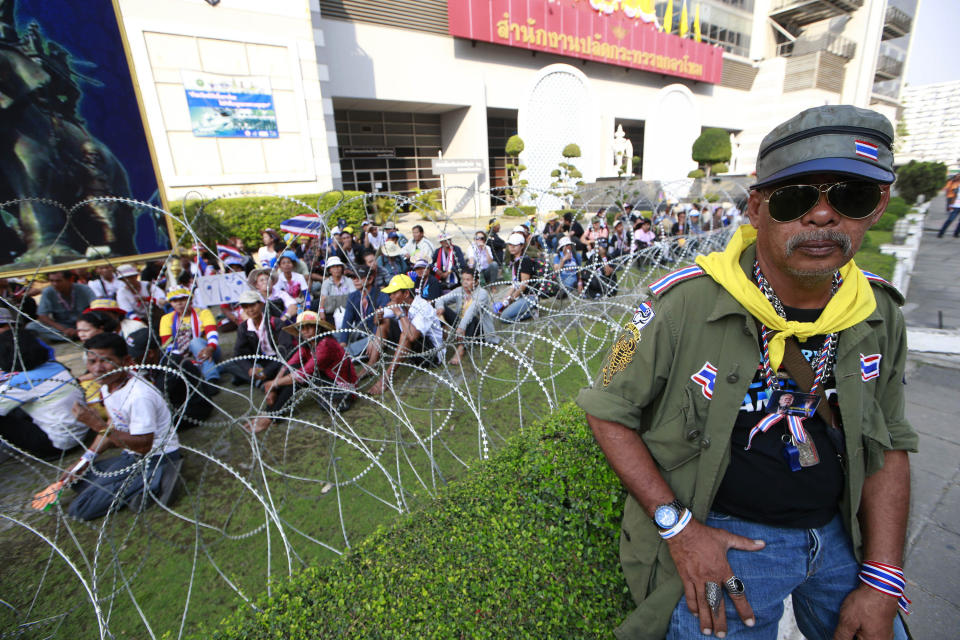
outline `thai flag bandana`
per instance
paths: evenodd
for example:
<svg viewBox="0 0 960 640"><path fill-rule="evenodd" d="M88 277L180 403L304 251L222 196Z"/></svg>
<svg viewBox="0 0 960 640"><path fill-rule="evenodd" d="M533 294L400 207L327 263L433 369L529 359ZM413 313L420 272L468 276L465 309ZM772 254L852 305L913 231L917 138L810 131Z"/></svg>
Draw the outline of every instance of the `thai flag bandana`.
<svg viewBox="0 0 960 640"><path fill-rule="evenodd" d="M691 379L700 386L703 394L707 399L712 399L714 389L716 380L717 368L707 361L700 370L692 375Z"/></svg>
<svg viewBox="0 0 960 640"><path fill-rule="evenodd" d="M865 382L879 377L879 365L882 355L878 354L866 355L860 354L861 372L862 381Z"/></svg>
<svg viewBox="0 0 960 640"><path fill-rule="evenodd" d="M874 161L878 161L878 145L861 140L855 140L855 154L861 157L867 158Z"/></svg>
<svg viewBox="0 0 960 640"><path fill-rule="evenodd" d="M801 443L806 442L807 435L802 425L802 418L792 415L785 415L777 413L773 413L767 415L754 426L749 433L748 438L748 443L744 450L750 450L753 437L758 433L764 433L786 417L788 428L795 441Z"/></svg>

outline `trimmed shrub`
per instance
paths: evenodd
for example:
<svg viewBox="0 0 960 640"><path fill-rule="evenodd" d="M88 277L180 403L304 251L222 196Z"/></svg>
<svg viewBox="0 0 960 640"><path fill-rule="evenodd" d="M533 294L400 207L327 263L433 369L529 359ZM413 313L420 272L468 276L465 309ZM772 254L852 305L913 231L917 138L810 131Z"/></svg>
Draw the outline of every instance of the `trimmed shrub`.
<svg viewBox="0 0 960 640"><path fill-rule="evenodd" d="M702 178L706 175L704 170L700 169L696 169L689 172L688 175L689 178Z"/></svg>
<svg viewBox="0 0 960 640"><path fill-rule="evenodd" d="M728 165L724 162L719 162L712 165L711 168L711 174L714 175L724 173L728 171L729 169Z"/></svg>
<svg viewBox="0 0 960 640"><path fill-rule="evenodd" d="M701 165L711 165L715 163L725 163L729 161L732 155L732 149L730 141L730 134L726 131L716 128L708 128L703 130L701 134L694 142L692 146L692 159Z"/></svg>
<svg viewBox="0 0 960 640"><path fill-rule="evenodd" d="M562 151L563 158L577 158L581 156L581 151L579 146L575 143L571 143L566 145Z"/></svg>
<svg viewBox="0 0 960 640"><path fill-rule="evenodd" d="M946 183L947 173L947 168L944 163L936 162L919 162L913 160L897 169L895 187L900 194L909 205L916 202L919 195L924 195L927 201L933 198Z"/></svg>
<svg viewBox="0 0 960 640"><path fill-rule="evenodd" d="M261 245L261 230L268 227L278 230L282 221L297 215L311 213L310 209L285 198L273 196L226 198L207 202L201 214L197 217L197 211L204 202L200 200L187 200L184 206L185 217L190 220L204 242L211 247L231 236L240 237L252 250ZM322 194L310 194L293 197L312 207L317 207L321 214L331 210L330 226L335 225L338 217L346 218L347 224L358 227L367 214L362 191L335 191ZM192 243L191 238L184 239L185 231L181 225L175 223L177 237L188 244Z"/></svg>
<svg viewBox="0 0 960 640"><path fill-rule="evenodd" d="M881 217L874 225L872 229L880 231L892 231L896 222L897 222L898 218L897 216L889 212L885 212Z"/></svg>
<svg viewBox="0 0 960 640"><path fill-rule="evenodd" d="M512 206L504 208L503 215L513 217L527 217L536 214L537 211L535 206Z"/></svg>
<svg viewBox="0 0 960 640"><path fill-rule="evenodd" d="M625 491L600 452L580 410L569 402L543 423L513 438L499 453L441 492L435 503L402 518L390 528L381 528L331 565L312 567L274 586L272 597L260 596L255 609L245 605L213 630L203 629L198 637L259 639L276 638L585 638L606 637L634 606L618 565L618 539Z"/></svg>
<svg viewBox="0 0 960 640"><path fill-rule="evenodd" d="M906 201L901 196L894 196L890 198L885 213L894 215L899 218L905 216L910 210L910 208Z"/></svg>

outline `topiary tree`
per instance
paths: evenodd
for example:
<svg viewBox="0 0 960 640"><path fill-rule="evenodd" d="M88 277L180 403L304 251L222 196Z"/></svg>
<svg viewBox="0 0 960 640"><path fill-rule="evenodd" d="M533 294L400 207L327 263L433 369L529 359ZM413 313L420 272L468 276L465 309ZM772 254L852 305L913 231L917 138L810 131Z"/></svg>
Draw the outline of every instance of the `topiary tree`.
<svg viewBox="0 0 960 640"><path fill-rule="evenodd" d="M558 164L558 169L551 171L551 177L555 178L554 182L551 184L551 188L556 189L556 195L562 199L566 207L570 207L572 203L575 187L583 184L582 177L582 173L570 162L563 161ZM577 158L581 156L581 151L578 145L571 143L564 147L562 154L565 159Z"/></svg>
<svg viewBox="0 0 960 640"><path fill-rule="evenodd" d="M719 163L727 163L731 159L732 151L728 132L717 128L709 128L704 130L692 145L692 158L705 171L705 175L709 176L712 165Z"/></svg>
<svg viewBox="0 0 960 640"><path fill-rule="evenodd" d="M696 169L689 172L688 175L689 178L702 178L706 176L705 172L701 169Z"/></svg>
<svg viewBox="0 0 960 640"><path fill-rule="evenodd" d="M506 165L508 186L504 193L506 199L508 204L515 204L523 192L529 181L520 178L520 174L527 168L524 165L520 164L518 158L520 153L524 150L525 146L523 141L520 136L515 134L509 138L505 147L505 154L511 158L511 162Z"/></svg>
<svg viewBox="0 0 960 640"><path fill-rule="evenodd" d="M946 184L947 168L945 164L938 162L923 162L911 161L906 165L900 167L897 172L895 186L900 196L909 204L914 204L921 193L927 199L934 197L937 193Z"/></svg>
<svg viewBox="0 0 960 640"><path fill-rule="evenodd" d="M729 170L728 164L722 162L711 165L710 169L710 173L713 175L725 173Z"/></svg>

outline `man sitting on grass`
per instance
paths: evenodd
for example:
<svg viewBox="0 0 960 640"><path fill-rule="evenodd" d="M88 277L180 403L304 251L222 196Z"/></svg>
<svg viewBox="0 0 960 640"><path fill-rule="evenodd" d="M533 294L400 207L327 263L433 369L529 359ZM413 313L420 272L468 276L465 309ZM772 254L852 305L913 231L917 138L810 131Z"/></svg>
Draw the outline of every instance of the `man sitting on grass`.
<svg viewBox="0 0 960 640"><path fill-rule="evenodd" d="M498 339L494 332L492 301L490 294L482 287L477 286L476 270L468 267L461 272L461 286L435 300L434 304L438 318L451 326L456 325L456 352L449 362L452 366L459 364L465 351L465 340L482 338L488 342L497 343Z"/></svg>
<svg viewBox="0 0 960 640"><path fill-rule="evenodd" d="M186 288L180 287L170 291L167 298L175 310L161 317L159 333L162 345L169 355L184 357L191 355L200 363L200 369L205 380L212 383L219 381L220 375L217 364L221 358L216 321L208 309L195 310L191 304L191 292Z"/></svg>
<svg viewBox="0 0 960 640"><path fill-rule="evenodd" d="M69 515L84 520L92 520L125 506L131 498L147 489L154 495L159 495L164 475L173 472L180 457L178 436L171 423L170 412L159 391L152 385L126 368L134 365L123 338L116 334L101 333L84 342L88 368L101 382L101 395L109 417L107 423L84 403L75 403L73 411L78 420L99 434L79 462L61 476L62 486L78 481L76 488L80 492L68 508ZM99 455L110 448L122 448L120 455L101 461L95 461Z"/></svg>
<svg viewBox="0 0 960 640"><path fill-rule="evenodd" d="M372 368L382 355L385 339L398 345L392 360L383 377L370 388L368 393L378 395L383 392L385 383L391 378L399 361L412 354L419 354L442 345L442 327L431 304L419 296L414 296L414 284L410 277L405 274L400 274L393 277L389 284L382 292L390 295L390 303L384 310L377 309L376 318L378 326L376 339L370 341L368 348L368 364ZM437 361L442 357L438 351L433 360Z"/></svg>

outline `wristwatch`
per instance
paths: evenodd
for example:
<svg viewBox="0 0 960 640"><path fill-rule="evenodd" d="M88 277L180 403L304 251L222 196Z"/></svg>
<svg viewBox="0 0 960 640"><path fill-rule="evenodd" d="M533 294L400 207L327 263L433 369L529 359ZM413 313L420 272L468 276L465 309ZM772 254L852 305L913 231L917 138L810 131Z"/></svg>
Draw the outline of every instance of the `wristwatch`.
<svg viewBox="0 0 960 640"><path fill-rule="evenodd" d="M675 499L674 501L668 504L658 505L655 509L653 519L656 526L661 530L667 530L672 528L678 523L685 508L679 500Z"/></svg>

